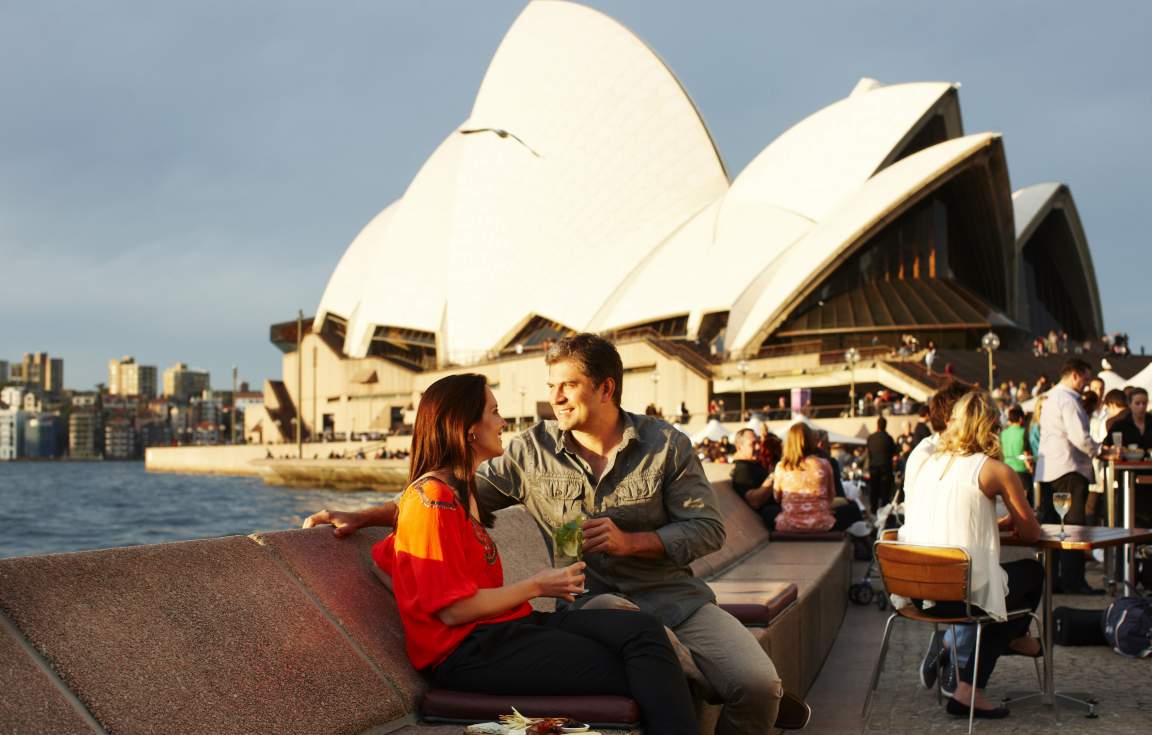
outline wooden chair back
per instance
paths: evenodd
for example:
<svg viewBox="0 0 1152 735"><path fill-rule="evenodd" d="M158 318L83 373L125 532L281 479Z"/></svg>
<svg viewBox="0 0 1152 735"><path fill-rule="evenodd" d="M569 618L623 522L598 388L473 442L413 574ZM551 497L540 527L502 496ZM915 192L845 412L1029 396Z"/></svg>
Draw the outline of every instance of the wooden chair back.
<svg viewBox="0 0 1152 735"><path fill-rule="evenodd" d="M967 602L970 579L971 560L965 548L955 547L918 545L901 542L881 540L875 544L875 552L886 591L903 597L941 602L946 601Z"/></svg>

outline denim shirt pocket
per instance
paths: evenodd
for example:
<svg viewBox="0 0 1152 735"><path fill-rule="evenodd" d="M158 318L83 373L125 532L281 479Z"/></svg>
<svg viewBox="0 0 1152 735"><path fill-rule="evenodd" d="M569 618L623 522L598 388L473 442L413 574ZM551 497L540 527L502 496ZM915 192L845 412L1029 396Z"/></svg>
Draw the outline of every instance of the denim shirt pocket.
<svg viewBox="0 0 1152 735"><path fill-rule="evenodd" d="M585 484L578 478L561 475L542 475L534 480L538 488L536 495L540 516L550 528L554 529L584 513L581 502Z"/></svg>
<svg viewBox="0 0 1152 735"><path fill-rule="evenodd" d="M624 530L634 531L641 530L652 530L665 524L667 520L660 489L661 481L659 472L654 472L627 478L619 483L614 493L615 506L609 515L618 520L616 524Z"/></svg>

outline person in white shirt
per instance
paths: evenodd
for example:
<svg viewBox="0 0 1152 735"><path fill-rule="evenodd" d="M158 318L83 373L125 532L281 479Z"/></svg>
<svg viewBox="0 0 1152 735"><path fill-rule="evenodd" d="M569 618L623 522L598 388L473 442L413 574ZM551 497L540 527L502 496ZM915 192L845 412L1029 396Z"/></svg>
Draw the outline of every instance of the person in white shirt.
<svg viewBox="0 0 1152 735"><path fill-rule="evenodd" d="M945 709L950 715L967 716L969 703L975 703L977 717L998 718L1009 715L1005 707L992 707L982 695L999 657L1009 651L1033 657L1043 654L1039 641L1028 635L1029 617L1007 621L1007 610L1036 609L1043 592L1043 567L1032 558L1000 564L1000 530L1013 530L1024 542L1034 542L1042 532L1016 472L1001 461L999 411L986 393L972 392L957 400L947 429L940 435L935 448L918 467L907 493L905 525L899 530L902 542L963 547L971 558L970 603L998 621L985 626L980 647L980 671L974 672L974 657L959 668L959 682ZM905 599L894 595L891 602L898 608L912 603L929 615L945 618L965 614L964 603ZM1003 501L1009 515L996 519L996 499Z"/></svg>
<svg viewBox="0 0 1152 735"><path fill-rule="evenodd" d="M1040 429L1040 453L1043 457L1038 478L1041 485L1041 521L1054 524L1061 520L1052 503L1053 493L1066 492L1071 495L1071 506L1065 517L1065 522L1072 525L1084 525L1089 485L1095 480L1091 459L1099 454L1101 445L1091 437L1088 417L1081 402L1081 392L1091 377L1092 369L1088 363L1078 358L1071 358L1063 365L1059 383L1050 390L1041 416ZM1088 585L1084 577L1084 554L1079 551L1061 551L1056 553L1058 564L1058 585L1064 594L1103 594Z"/></svg>

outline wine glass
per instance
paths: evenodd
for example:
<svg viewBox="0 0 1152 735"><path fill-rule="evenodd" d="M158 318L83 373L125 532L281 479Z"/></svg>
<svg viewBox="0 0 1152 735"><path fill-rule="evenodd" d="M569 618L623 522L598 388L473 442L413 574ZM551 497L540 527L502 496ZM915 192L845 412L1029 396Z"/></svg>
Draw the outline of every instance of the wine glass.
<svg viewBox="0 0 1152 735"><path fill-rule="evenodd" d="M1053 505L1061 520L1060 541L1069 537L1065 532L1064 520L1067 513L1070 509L1071 499L1071 493L1067 492L1057 492L1053 494Z"/></svg>

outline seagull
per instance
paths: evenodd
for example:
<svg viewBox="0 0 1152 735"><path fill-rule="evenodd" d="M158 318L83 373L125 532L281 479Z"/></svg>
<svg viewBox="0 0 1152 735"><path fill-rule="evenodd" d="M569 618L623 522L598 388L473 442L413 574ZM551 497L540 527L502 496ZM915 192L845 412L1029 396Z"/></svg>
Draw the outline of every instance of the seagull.
<svg viewBox="0 0 1152 735"><path fill-rule="evenodd" d="M511 137L523 146L536 157L541 157L540 154L516 135L506 130L497 128L478 128L474 129L463 129L458 132L465 135L487 132L492 132L502 139Z"/></svg>

